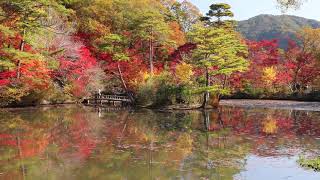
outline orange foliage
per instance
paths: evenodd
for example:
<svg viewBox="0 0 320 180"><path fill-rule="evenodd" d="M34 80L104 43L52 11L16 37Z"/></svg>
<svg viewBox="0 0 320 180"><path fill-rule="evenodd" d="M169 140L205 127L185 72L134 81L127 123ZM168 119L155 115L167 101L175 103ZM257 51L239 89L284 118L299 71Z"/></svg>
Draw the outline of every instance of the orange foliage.
<svg viewBox="0 0 320 180"><path fill-rule="evenodd" d="M32 60L26 64L22 64L21 69L22 77L21 79L23 84L27 86L29 89L38 90L44 89L48 88L48 87L50 83L50 75L49 77L50 72L46 65L46 63L42 61L36 60Z"/></svg>
<svg viewBox="0 0 320 180"><path fill-rule="evenodd" d="M180 25L177 22L173 21L172 23L171 21L169 25L172 31L171 36L170 34L170 39L174 41L175 41L177 46L181 46L185 44L186 42L185 34L184 33L181 29Z"/></svg>

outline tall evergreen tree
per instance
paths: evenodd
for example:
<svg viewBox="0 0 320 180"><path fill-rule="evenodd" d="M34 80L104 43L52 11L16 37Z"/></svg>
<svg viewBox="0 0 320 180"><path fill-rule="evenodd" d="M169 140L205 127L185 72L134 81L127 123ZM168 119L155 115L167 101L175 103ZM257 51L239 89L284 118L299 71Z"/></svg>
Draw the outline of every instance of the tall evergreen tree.
<svg viewBox="0 0 320 180"><path fill-rule="evenodd" d="M219 95L228 92L227 88L224 84L224 82L221 83L216 79L220 76L227 77L236 72L241 72L246 70L248 66L248 61L244 58L247 54L247 48L245 44L243 44L236 32L231 32L223 28L207 27L201 25L197 25L194 29L190 34L193 43L197 44L197 48L193 52L194 59L194 63L204 72L205 80L204 87L200 88L200 92L204 92L203 108L206 108L210 107L209 103L210 96L210 92L214 93ZM212 82L216 82L213 86Z"/></svg>
<svg viewBox="0 0 320 180"><path fill-rule="evenodd" d="M224 26L225 27L229 27L234 25L235 21L229 20L228 19L226 20L223 18L231 18L235 16L231 10L231 6L228 4L223 3L220 3L216 4L212 4L209 11L206 15L200 19L207 24L207 25L216 27L220 27Z"/></svg>

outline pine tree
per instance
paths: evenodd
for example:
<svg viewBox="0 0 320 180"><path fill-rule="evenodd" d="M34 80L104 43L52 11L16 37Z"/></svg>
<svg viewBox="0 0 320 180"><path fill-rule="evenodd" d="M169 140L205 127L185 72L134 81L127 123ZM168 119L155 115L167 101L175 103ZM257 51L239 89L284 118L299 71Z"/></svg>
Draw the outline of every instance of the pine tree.
<svg viewBox="0 0 320 180"><path fill-rule="evenodd" d="M229 4L221 3L217 3L219 4L212 4L208 13L203 17L201 19L206 25L216 27L224 27L228 28L230 27L234 27L235 23L235 21L227 19L226 21L224 18L231 18L235 16L231 10L230 11L231 7Z"/></svg>
<svg viewBox="0 0 320 180"><path fill-rule="evenodd" d="M225 81L212 85L213 78L220 76L229 77L232 73L245 71L248 66L248 61L244 58L247 54L247 48L245 44L244 45L236 32L231 32L223 28L207 27L201 25L197 25L194 29L190 34L190 36L193 41L193 43L197 44L197 48L193 52L194 62L197 66L203 70L205 77L205 83L204 87L200 88L199 92L204 92L204 96L203 107L206 108L208 107L208 101L210 97L210 92L218 94L225 94L228 90L224 84Z"/></svg>

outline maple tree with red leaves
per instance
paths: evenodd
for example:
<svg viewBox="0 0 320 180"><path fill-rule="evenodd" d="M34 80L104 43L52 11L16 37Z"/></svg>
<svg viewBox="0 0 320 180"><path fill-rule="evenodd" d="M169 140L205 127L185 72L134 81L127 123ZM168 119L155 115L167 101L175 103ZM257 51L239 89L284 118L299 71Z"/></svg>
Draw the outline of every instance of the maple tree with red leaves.
<svg viewBox="0 0 320 180"><path fill-rule="evenodd" d="M251 84L254 88L263 87L265 85L261 79L263 74L262 73L264 68L269 67L276 66L281 63L281 57L280 52L278 48L278 44L277 40L265 40L257 42L255 41L249 41L248 39L247 43L249 51L248 60L249 58L250 64L249 69L247 72L243 73L238 73L234 74L231 80L231 84L235 87L239 87L238 88L242 87L247 83Z"/></svg>
<svg viewBox="0 0 320 180"><path fill-rule="evenodd" d="M286 62L284 63L285 67L286 70L284 70L291 78L290 86L291 86L293 92L296 92L301 90L305 88L313 82L320 74L320 67L318 66L316 57L314 57L312 53L306 52L300 47L297 44L297 43L291 40L289 43L288 49L285 54Z"/></svg>
<svg viewBox="0 0 320 180"><path fill-rule="evenodd" d="M56 73L56 77L60 79L64 79L69 82L73 85L72 89L70 90L73 95L77 97L79 97L86 96L88 93L85 89L90 80L88 70L93 68L96 67L97 63L96 59L92 56L90 52L87 48L83 46L78 50L79 56L76 60L68 58L62 57L60 59L60 64L59 68Z"/></svg>

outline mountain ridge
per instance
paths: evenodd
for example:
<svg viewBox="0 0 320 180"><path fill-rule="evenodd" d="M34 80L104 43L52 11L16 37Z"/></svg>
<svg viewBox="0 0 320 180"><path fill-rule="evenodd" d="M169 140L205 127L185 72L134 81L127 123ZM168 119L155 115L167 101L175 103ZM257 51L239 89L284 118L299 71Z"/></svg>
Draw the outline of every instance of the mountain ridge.
<svg viewBox="0 0 320 180"><path fill-rule="evenodd" d="M246 38L250 40L260 41L261 40L279 39L279 47L286 49L288 40L289 39L297 40L296 34L301 28L305 27L320 28L320 21L292 15L278 15L264 14L260 14L247 20L239 21L238 22L237 30Z"/></svg>

